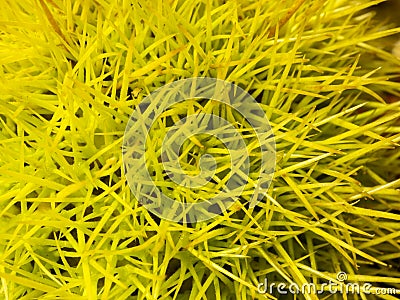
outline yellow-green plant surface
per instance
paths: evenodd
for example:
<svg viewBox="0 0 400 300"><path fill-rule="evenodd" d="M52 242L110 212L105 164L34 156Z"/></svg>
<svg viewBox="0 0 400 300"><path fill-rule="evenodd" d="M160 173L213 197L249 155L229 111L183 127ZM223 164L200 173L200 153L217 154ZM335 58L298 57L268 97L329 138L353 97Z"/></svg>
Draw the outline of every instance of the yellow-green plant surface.
<svg viewBox="0 0 400 300"><path fill-rule="evenodd" d="M382 38L398 33L400 29L373 20L373 9L364 10L382 1L352 0L226 0L73 0L1 0L0 14L0 299L273 299L284 295L257 293L258 282L314 283L318 285L336 278L336 272L348 273L348 282L400 289L400 121L400 102L386 100L398 98L400 85L395 79L400 73L400 64ZM277 170L268 195L256 208L250 210L245 201L239 202L225 214L210 221L187 226L158 219L139 205L124 179L121 148L124 130L130 115L142 98L157 88L175 80L198 76L215 77L235 83L249 91L265 109L275 134L277 153ZM397 299L395 295L306 294L295 296L302 299ZM198 104L192 102L185 106L188 113Z"/></svg>

